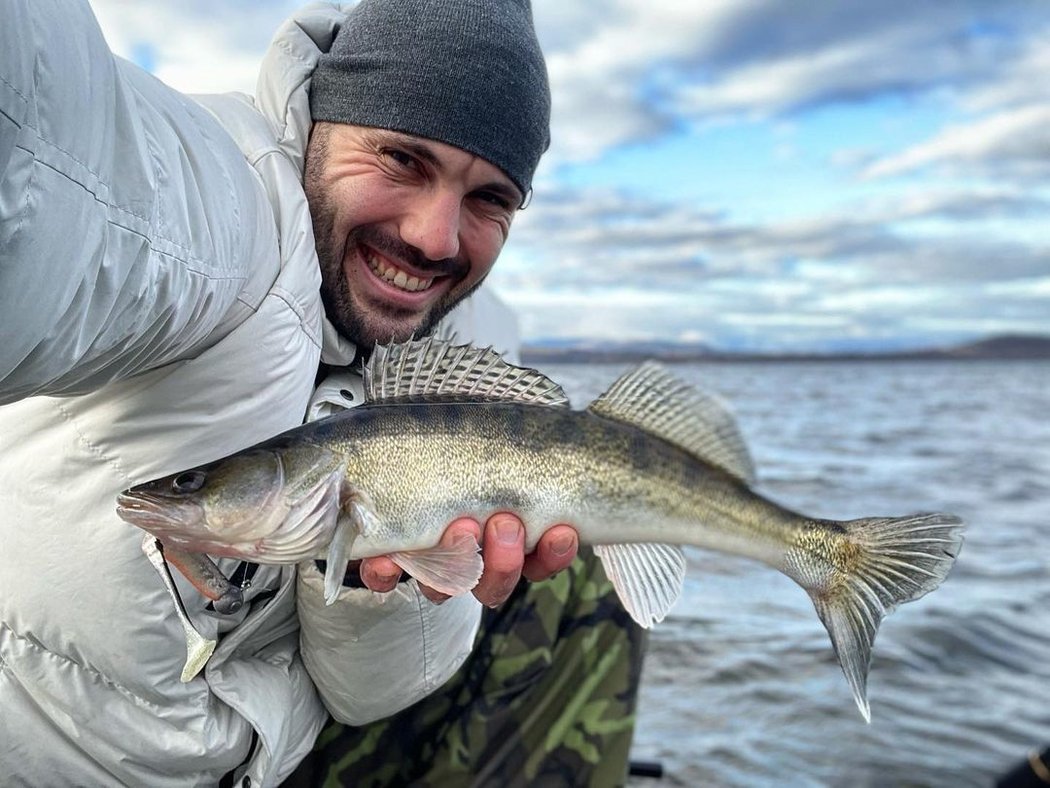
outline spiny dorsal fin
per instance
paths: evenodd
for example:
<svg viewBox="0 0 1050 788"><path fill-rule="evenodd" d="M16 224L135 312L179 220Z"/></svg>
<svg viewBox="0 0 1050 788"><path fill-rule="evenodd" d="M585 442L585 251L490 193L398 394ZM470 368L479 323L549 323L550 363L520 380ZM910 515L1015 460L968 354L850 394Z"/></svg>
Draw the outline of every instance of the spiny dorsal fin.
<svg viewBox="0 0 1050 788"><path fill-rule="evenodd" d="M429 338L400 344L377 345L364 368L364 392L367 403L438 400L479 401L513 401L544 405L568 407L569 402L561 387L536 370L511 365L490 348L478 348L468 345L455 345L445 340Z"/></svg>
<svg viewBox="0 0 1050 788"><path fill-rule="evenodd" d="M649 361L625 374L588 407L595 414L641 428L671 443L749 483L754 482L754 468L738 425L726 405L713 395L699 390L677 379L657 362Z"/></svg>

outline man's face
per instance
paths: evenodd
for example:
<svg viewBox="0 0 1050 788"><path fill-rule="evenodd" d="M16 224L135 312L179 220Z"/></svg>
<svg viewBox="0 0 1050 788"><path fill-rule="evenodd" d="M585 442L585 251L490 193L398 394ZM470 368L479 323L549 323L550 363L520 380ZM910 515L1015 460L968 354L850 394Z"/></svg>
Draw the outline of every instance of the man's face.
<svg viewBox="0 0 1050 788"><path fill-rule="evenodd" d="M501 250L522 195L505 174L489 162L453 146L397 132L343 124L319 122L314 126L307 154L304 184L311 211L322 278L322 296L327 316L341 334L367 352L375 342L402 341L428 333L447 312L482 282Z"/></svg>

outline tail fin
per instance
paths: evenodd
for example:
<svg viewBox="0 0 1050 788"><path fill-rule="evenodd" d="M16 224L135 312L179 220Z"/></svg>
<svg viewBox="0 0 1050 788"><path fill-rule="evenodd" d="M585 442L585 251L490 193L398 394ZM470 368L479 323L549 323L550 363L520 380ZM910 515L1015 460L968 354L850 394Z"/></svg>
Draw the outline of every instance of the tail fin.
<svg viewBox="0 0 1050 788"><path fill-rule="evenodd" d="M917 599L936 588L945 579L962 545L962 523L957 517L947 514L919 514L902 518L869 518L849 521L839 524L847 530L849 540L859 551L854 570L840 574L832 589L809 590L819 616L830 636L841 666L862 714L870 723L870 708L865 694L873 644L881 619L902 603Z"/></svg>

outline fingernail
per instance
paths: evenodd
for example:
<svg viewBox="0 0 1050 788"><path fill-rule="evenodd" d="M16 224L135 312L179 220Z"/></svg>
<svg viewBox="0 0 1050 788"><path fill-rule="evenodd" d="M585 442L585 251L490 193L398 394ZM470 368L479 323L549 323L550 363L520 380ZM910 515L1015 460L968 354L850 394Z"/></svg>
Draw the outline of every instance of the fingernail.
<svg viewBox="0 0 1050 788"><path fill-rule="evenodd" d="M521 533L521 528L520 524L517 520L508 518L504 519L500 518L494 522L497 540L501 543L508 544L517 544Z"/></svg>
<svg viewBox="0 0 1050 788"><path fill-rule="evenodd" d="M557 556L563 556L568 554L573 548L575 540L571 535L563 535L555 539L552 543L550 547L552 553Z"/></svg>

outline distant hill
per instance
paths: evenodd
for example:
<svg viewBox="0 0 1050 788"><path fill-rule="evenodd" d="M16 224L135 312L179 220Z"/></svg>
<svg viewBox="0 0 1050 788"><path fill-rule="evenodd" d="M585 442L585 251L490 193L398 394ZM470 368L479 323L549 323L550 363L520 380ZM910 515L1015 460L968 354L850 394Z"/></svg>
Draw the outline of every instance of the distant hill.
<svg viewBox="0 0 1050 788"><path fill-rule="evenodd" d="M1050 358L1050 336L1022 335L1002 335L946 349L940 352L951 358L972 358L989 359L993 358L1014 359L1041 359Z"/></svg>
<svg viewBox="0 0 1050 788"><path fill-rule="evenodd" d="M618 343L591 341L560 340L525 346L521 352L524 362L536 364L546 362L612 363L633 362L655 357L667 361L793 361L868 360L943 360L1050 359L1050 336L1034 335L1000 335L960 345L879 352L750 353L720 351L702 343L688 344L658 341Z"/></svg>
<svg viewBox="0 0 1050 788"><path fill-rule="evenodd" d="M581 340L557 340L535 345L526 345L522 351L522 358L531 363L539 363L545 361L600 363L613 363L639 361L652 358L657 358L669 361L686 361L711 358L719 353L702 343L687 344L664 341L646 341L615 343Z"/></svg>

